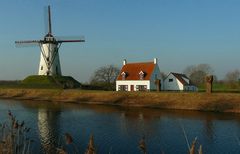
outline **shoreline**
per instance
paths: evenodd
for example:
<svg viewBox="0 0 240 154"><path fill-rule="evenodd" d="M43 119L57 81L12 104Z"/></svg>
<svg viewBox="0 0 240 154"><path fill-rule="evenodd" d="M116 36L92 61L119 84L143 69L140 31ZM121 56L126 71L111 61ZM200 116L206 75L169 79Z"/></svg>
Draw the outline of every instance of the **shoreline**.
<svg viewBox="0 0 240 154"><path fill-rule="evenodd" d="M240 93L213 93L211 94L195 92L197 93L185 92L127 92L105 91L82 90L74 89L67 90L59 89L12 89L0 89L0 98L3 99L29 100L36 101L61 102L70 103L77 103L109 105L141 107L156 108L162 109L185 110L205 111L214 112L240 113Z"/></svg>

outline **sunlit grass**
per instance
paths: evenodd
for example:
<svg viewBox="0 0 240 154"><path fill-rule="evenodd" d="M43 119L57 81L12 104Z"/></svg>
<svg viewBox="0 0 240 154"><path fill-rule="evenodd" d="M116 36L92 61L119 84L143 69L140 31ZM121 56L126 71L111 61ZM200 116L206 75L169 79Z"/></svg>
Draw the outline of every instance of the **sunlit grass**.
<svg viewBox="0 0 240 154"><path fill-rule="evenodd" d="M213 83L213 87L212 88L213 92L218 92L233 93L240 93L240 85L236 85L235 87L231 87L231 86L225 83ZM200 92L204 92L206 91L205 84L201 85L198 87L199 91Z"/></svg>
<svg viewBox="0 0 240 154"><path fill-rule="evenodd" d="M195 110L204 111L227 112L240 112L240 106L239 102L240 98L240 93L214 93L210 94L204 93L194 92L124 92L108 91L86 90L82 90L74 89L70 90L60 89L0 89L0 97L3 98L26 99L31 100L40 100L58 102L86 103L91 104L101 104L129 106L152 107L156 108L169 109L176 109Z"/></svg>

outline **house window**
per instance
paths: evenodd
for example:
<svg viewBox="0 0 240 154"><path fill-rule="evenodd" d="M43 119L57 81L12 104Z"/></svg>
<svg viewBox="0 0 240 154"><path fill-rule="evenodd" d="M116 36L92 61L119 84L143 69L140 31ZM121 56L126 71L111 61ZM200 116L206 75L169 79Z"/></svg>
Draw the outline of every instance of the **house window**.
<svg viewBox="0 0 240 154"><path fill-rule="evenodd" d="M173 82L173 79L169 79L169 82Z"/></svg>
<svg viewBox="0 0 240 154"><path fill-rule="evenodd" d="M125 80L126 76L125 74L122 74L122 80Z"/></svg>
<svg viewBox="0 0 240 154"><path fill-rule="evenodd" d="M147 85L136 85L136 91L146 91L147 89Z"/></svg>
<svg viewBox="0 0 240 154"><path fill-rule="evenodd" d="M118 87L118 91L128 91L128 85L119 85Z"/></svg>
<svg viewBox="0 0 240 154"><path fill-rule="evenodd" d="M122 77L122 80L125 80L126 79L126 75L128 75L124 72L121 73Z"/></svg>
<svg viewBox="0 0 240 154"><path fill-rule="evenodd" d="M139 74L140 80L143 80L144 79L144 75L145 75L143 71L142 70Z"/></svg>
<svg viewBox="0 0 240 154"><path fill-rule="evenodd" d="M41 66L41 70L43 70L43 66Z"/></svg>

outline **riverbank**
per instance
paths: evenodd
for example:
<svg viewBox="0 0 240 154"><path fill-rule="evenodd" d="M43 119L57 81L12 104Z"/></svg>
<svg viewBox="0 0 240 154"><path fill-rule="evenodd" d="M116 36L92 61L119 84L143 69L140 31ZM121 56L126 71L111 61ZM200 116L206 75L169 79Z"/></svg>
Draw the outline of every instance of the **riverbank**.
<svg viewBox="0 0 240 154"><path fill-rule="evenodd" d="M103 91L79 90L48 89L0 89L0 98L19 99L39 101L62 102L80 103L97 104L115 105L124 106L128 106L151 107L165 109L174 109L195 110L202 111L223 112L227 112L240 113L240 93L214 93L210 94L204 93L196 93L174 92L125 92Z"/></svg>

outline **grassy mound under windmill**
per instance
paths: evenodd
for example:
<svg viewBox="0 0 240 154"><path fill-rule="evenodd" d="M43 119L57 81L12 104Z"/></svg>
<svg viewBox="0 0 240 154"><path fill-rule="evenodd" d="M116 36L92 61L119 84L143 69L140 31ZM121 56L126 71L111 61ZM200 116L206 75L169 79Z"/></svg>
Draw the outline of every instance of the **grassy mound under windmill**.
<svg viewBox="0 0 240 154"><path fill-rule="evenodd" d="M30 88L64 88L80 88L81 86L81 84L76 80L73 77L69 76L52 76L36 75L32 75L27 77L20 83L21 87Z"/></svg>

